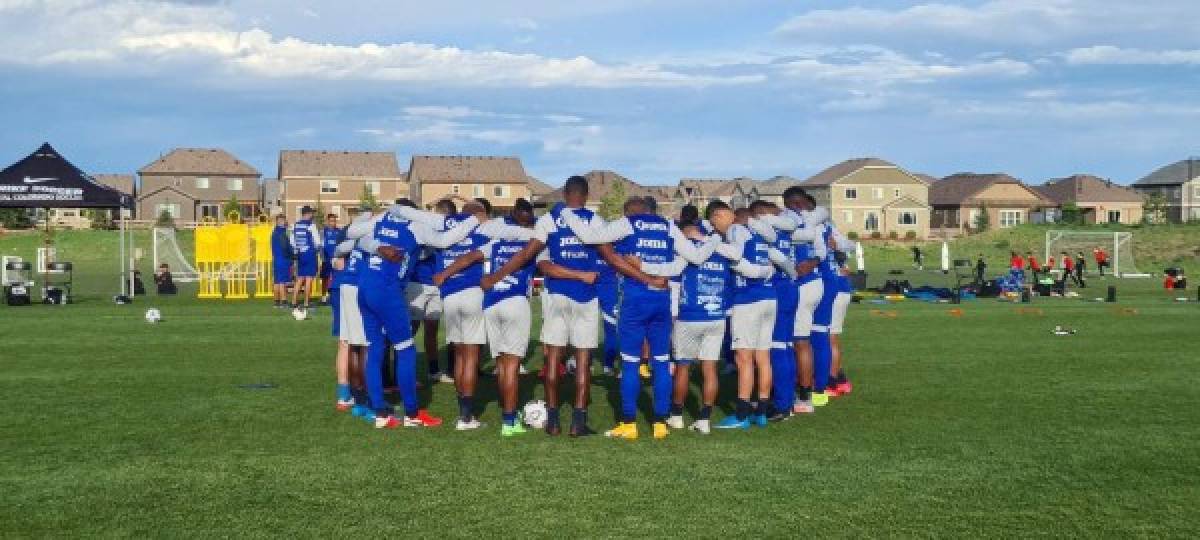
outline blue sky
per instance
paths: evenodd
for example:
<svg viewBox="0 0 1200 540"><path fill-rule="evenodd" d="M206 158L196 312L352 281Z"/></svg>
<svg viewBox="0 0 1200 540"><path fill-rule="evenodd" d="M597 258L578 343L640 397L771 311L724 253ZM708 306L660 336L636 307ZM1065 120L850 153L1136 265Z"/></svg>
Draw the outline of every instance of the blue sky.
<svg viewBox="0 0 1200 540"><path fill-rule="evenodd" d="M938 177L961 171L1008 172L1031 182L1087 171L1127 184L1163 164L1200 153L1200 37L1194 0L1157 0L1148 6L1110 0L998 0L965 2L694 0L576 2L521 0L504 2L375 0L331 2L296 0L0 0L0 161L15 161L46 139L91 172L132 172L174 146L225 147L273 177L280 149L392 150L405 161L410 154L519 155L530 173L555 186L569 174L607 168L648 184L670 184L682 177L808 175L849 157L878 156Z"/></svg>

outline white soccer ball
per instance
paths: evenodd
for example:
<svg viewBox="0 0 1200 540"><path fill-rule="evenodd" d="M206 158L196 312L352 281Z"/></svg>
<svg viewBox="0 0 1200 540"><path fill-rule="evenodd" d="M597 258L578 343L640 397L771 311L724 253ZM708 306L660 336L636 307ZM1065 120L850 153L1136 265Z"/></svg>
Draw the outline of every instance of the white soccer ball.
<svg viewBox="0 0 1200 540"><path fill-rule="evenodd" d="M525 424L534 429L540 429L545 426L547 419L547 411L545 402L541 400L536 400L527 403L523 409L523 420Z"/></svg>
<svg viewBox="0 0 1200 540"><path fill-rule="evenodd" d="M306 309L300 308L296 308L292 310L292 315L295 320L300 321L306 320L308 317L308 313Z"/></svg>
<svg viewBox="0 0 1200 540"><path fill-rule="evenodd" d="M147 323L156 323L162 321L162 316L159 310L155 308L149 308L145 313L144 317Z"/></svg>

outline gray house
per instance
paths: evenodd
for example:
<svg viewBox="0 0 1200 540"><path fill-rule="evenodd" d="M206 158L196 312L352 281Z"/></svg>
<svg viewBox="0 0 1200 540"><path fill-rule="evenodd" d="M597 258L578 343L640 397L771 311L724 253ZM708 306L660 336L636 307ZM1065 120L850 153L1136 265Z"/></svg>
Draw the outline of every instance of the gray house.
<svg viewBox="0 0 1200 540"><path fill-rule="evenodd" d="M1139 180L1133 185L1133 189L1145 196L1161 195L1166 204L1164 219L1172 223L1181 223L1187 221L1200 221L1200 158L1188 158L1160 168Z"/></svg>
<svg viewBox="0 0 1200 540"><path fill-rule="evenodd" d="M223 219L220 215L221 206L235 197L238 201L242 217L248 219L258 214L262 206L262 191L259 184L260 172L223 149L177 148L138 170L141 181L137 196L137 218L145 220L153 220L165 213L182 222L195 222L206 218Z"/></svg>

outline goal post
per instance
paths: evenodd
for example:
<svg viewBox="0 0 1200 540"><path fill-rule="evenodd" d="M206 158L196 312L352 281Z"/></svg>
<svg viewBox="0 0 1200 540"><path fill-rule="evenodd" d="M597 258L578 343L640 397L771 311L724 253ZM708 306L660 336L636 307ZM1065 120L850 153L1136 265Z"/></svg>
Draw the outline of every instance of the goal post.
<svg viewBox="0 0 1200 540"><path fill-rule="evenodd" d="M1099 273L1093 255L1096 248L1106 250L1112 274L1121 277L1142 277L1147 276L1138 270L1135 260L1133 245L1133 232L1110 231L1048 230L1045 237L1044 263L1052 257L1061 258L1061 253L1065 252L1075 258L1081 251L1088 262L1087 266L1091 273ZM1061 261L1057 264L1061 267Z"/></svg>
<svg viewBox="0 0 1200 540"><path fill-rule="evenodd" d="M154 227L152 248L154 270L156 271L161 263L167 263L171 269L172 277L175 281L184 282L194 282L199 280L199 272L183 254L178 245L175 229L170 228Z"/></svg>

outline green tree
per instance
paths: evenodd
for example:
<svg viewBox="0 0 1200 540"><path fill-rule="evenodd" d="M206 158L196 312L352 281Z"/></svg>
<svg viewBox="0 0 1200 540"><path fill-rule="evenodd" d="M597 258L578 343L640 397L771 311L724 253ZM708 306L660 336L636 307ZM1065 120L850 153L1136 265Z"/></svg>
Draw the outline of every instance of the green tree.
<svg viewBox="0 0 1200 540"><path fill-rule="evenodd" d="M229 200L224 203L221 208L221 218L231 221L235 221L230 216L237 216L236 222L240 222L245 217L240 215L241 211L241 205L236 195L231 195Z"/></svg>
<svg viewBox="0 0 1200 540"><path fill-rule="evenodd" d="M361 192L359 198L360 205L368 206L374 208L378 206L378 200L374 193L370 190L368 186L364 184Z"/></svg>
<svg viewBox="0 0 1200 540"><path fill-rule="evenodd" d="M158 227L164 227L175 228L175 221L170 212L165 208L163 208L157 217L155 225Z"/></svg>
<svg viewBox="0 0 1200 540"><path fill-rule="evenodd" d="M975 217L974 222L971 224L976 232L986 232L990 227L990 219L987 205L980 207L979 212Z"/></svg>
<svg viewBox="0 0 1200 540"><path fill-rule="evenodd" d="M1060 219L1060 223L1074 225L1079 225L1082 221L1082 212L1076 204L1072 202L1067 202L1062 205Z"/></svg>
<svg viewBox="0 0 1200 540"><path fill-rule="evenodd" d="M20 208L4 208L0 210L0 223L4 228L13 229L26 229L31 228L33 224L26 209Z"/></svg>
<svg viewBox="0 0 1200 540"><path fill-rule="evenodd" d="M625 187L623 182L616 182L605 196L601 198L600 206L598 212L602 217L609 220L619 218L623 213L623 207L627 197Z"/></svg>
<svg viewBox="0 0 1200 540"><path fill-rule="evenodd" d="M112 228L112 220L108 210L104 209L90 209L85 212L87 216L90 220L92 229L101 230L106 230Z"/></svg>
<svg viewBox="0 0 1200 540"><path fill-rule="evenodd" d="M1164 223L1166 219L1167 200L1163 193L1155 192L1147 196L1143 205L1143 222L1147 224L1157 224Z"/></svg>

